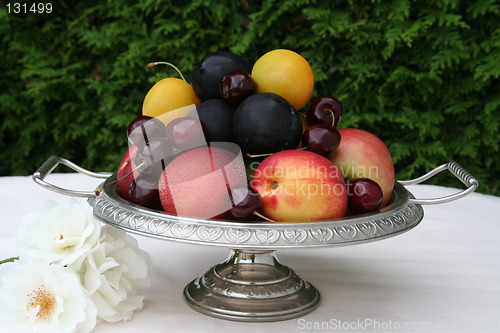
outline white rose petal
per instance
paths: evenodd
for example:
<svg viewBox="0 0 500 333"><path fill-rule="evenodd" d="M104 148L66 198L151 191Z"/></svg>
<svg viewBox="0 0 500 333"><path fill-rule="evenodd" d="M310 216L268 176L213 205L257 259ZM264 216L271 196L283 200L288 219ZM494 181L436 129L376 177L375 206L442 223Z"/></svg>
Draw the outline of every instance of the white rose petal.
<svg viewBox="0 0 500 333"><path fill-rule="evenodd" d="M96 324L96 307L82 287L78 277L71 269L56 264L34 263L26 264L22 260L0 265L0 332L72 333L84 333L91 332Z"/></svg>
<svg viewBox="0 0 500 333"><path fill-rule="evenodd" d="M80 271L82 284L87 291L97 307L98 321L102 320L112 322L132 319L133 311L142 308L144 297L138 292L150 286L149 269L151 262L150 256L138 248L137 241L125 232L109 226L102 227L100 242L85 259Z"/></svg>
<svg viewBox="0 0 500 333"><path fill-rule="evenodd" d="M91 206L86 201L79 201L73 198L67 198L60 201L51 200L46 202L36 210L26 216L21 223L15 242L19 249L20 256L29 259L40 260L51 263L57 263L61 265L72 264L79 267L84 257L97 243L99 239L100 225L93 215Z"/></svg>

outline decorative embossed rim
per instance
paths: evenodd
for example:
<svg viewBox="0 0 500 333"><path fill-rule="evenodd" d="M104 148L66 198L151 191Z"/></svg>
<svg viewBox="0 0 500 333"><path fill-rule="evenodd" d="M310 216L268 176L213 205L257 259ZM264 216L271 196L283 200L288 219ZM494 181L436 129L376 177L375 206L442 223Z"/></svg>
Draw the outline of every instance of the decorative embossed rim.
<svg viewBox="0 0 500 333"><path fill-rule="evenodd" d="M373 241L394 236L415 227L423 218L423 210L421 206L413 203L408 199L414 198L402 185L396 182L391 203L381 211L376 213L330 221L273 223L244 223L236 221L212 221L174 216L161 212L147 209L128 203L116 194L116 184L105 187L104 191L97 197L89 199L95 216L107 224L141 235L168 240L243 249L272 249L317 247L351 245ZM107 179L105 183L114 181L115 174Z"/></svg>

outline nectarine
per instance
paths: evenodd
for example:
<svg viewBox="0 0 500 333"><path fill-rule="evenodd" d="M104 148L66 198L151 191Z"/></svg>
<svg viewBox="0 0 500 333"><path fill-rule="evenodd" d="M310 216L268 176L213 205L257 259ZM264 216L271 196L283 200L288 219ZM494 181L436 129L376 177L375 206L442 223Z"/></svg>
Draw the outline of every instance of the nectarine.
<svg viewBox="0 0 500 333"><path fill-rule="evenodd" d="M349 180L357 178L368 178L378 183L382 189L383 195L382 207L388 203L393 191L395 177L394 164L390 152L382 140L373 134L363 130L351 128L338 129L341 135L341 142L334 152L330 155L329 159L341 169L343 176Z"/></svg>
<svg viewBox="0 0 500 333"><path fill-rule="evenodd" d="M261 211L267 217L276 221L306 221L322 219L332 219L344 216L347 209L348 196L344 179L339 169L328 159L313 152L302 150L285 150L273 154L262 161L262 162L254 172L251 187L261 195Z"/></svg>

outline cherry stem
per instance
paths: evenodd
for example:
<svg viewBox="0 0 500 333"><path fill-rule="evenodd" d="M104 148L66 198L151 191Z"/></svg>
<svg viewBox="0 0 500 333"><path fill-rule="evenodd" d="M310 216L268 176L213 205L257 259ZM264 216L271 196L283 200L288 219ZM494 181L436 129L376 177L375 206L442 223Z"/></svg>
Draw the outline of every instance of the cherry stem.
<svg viewBox="0 0 500 333"><path fill-rule="evenodd" d="M246 155L251 158L263 157L272 155L273 153L260 154L252 155L247 153Z"/></svg>
<svg viewBox="0 0 500 333"><path fill-rule="evenodd" d="M268 218L256 211L253 214L267 221L272 222L277 222L273 220Z"/></svg>
<svg viewBox="0 0 500 333"><path fill-rule="evenodd" d="M146 161L144 161L141 163L125 175L120 178L116 179L115 180L105 184L102 186L97 188L95 191L96 196L99 196L103 189L109 185L113 184L127 177L131 174L139 169L144 166L147 165Z"/></svg>
<svg viewBox="0 0 500 333"><path fill-rule="evenodd" d="M332 117L332 127L335 127L335 116L333 110L329 109L327 110L331 113Z"/></svg>
<svg viewBox="0 0 500 333"><path fill-rule="evenodd" d="M251 158L263 157L272 155L273 154L275 153L270 153L260 154L252 155L247 153L246 155ZM300 148L295 149L297 150L306 150L307 148L308 147L304 147Z"/></svg>
<svg viewBox="0 0 500 333"><path fill-rule="evenodd" d="M174 65L172 63L166 62L152 62L147 65L148 69L149 68L153 67L157 65L167 65L175 69L178 73L184 82L187 82L181 71Z"/></svg>

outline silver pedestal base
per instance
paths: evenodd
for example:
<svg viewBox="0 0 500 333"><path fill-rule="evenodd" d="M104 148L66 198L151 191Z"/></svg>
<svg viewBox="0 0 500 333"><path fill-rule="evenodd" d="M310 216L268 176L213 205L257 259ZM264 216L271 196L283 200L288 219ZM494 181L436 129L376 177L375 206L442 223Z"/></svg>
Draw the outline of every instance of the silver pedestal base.
<svg viewBox="0 0 500 333"><path fill-rule="evenodd" d="M302 279L291 269L279 263L273 251L250 251L234 250L226 262L216 265L202 276L196 279L186 286L184 290L184 295L187 302L192 308L204 314L224 319L240 321L265 322L285 320L302 316L312 311L318 306L320 299L319 292L311 285Z"/></svg>

